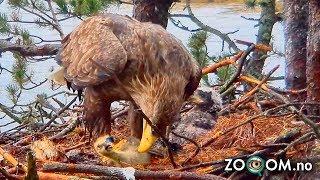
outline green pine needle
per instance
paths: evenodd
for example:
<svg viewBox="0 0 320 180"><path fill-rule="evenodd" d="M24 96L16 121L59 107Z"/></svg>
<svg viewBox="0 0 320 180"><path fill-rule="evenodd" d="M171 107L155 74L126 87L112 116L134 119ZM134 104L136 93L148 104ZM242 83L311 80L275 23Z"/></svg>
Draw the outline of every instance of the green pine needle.
<svg viewBox="0 0 320 180"><path fill-rule="evenodd" d="M67 0L55 0L54 2L56 3L59 8L59 11L64 14L67 14L69 10L68 9L68 5L66 1Z"/></svg>
<svg viewBox="0 0 320 180"><path fill-rule="evenodd" d="M0 13L0 34L7 34L10 30L10 26L7 21L8 20L6 15L2 13Z"/></svg>
<svg viewBox="0 0 320 180"><path fill-rule="evenodd" d="M8 4L13 7L15 8L19 7L26 6L29 4L28 1L29 0L8 0Z"/></svg>
<svg viewBox="0 0 320 180"><path fill-rule="evenodd" d="M253 8L257 5L256 0L246 0L245 3L247 7L252 8Z"/></svg>
<svg viewBox="0 0 320 180"><path fill-rule="evenodd" d="M12 77L17 84L21 86L25 83L27 82L27 64L25 58L16 53L13 55L15 59L15 62L12 67Z"/></svg>
<svg viewBox="0 0 320 180"><path fill-rule="evenodd" d="M19 94L19 90L20 90L18 86L13 84L9 84L6 88L6 90L9 96L9 99L15 104L17 103Z"/></svg>

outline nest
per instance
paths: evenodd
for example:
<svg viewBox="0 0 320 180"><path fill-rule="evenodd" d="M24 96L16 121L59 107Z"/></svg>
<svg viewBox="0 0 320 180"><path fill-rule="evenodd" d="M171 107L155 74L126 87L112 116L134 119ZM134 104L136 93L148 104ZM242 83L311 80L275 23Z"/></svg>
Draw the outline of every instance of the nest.
<svg viewBox="0 0 320 180"><path fill-rule="evenodd" d="M271 144L279 137L295 129L299 128L299 134L296 136L301 136L308 128L306 125L296 124L296 118L292 115L269 117L261 117L254 120L250 123L241 126L226 134L220 136L212 143L208 146L202 149L188 164L194 164L222 160L242 154L249 154L262 149ZM62 157L58 161L73 163L105 165L95 152L92 146L92 142L88 143L87 136L83 128L77 128L74 131L64 138L54 143ZM237 125L242 123L254 115L254 112L247 110L244 110L234 113L219 117L215 126L209 133L199 137L195 140L200 146L220 132L224 132L229 129ZM172 166L168 157L153 157L150 164L144 166L139 165L133 167L137 169L158 170L172 169ZM310 152L312 141L306 142L289 149L286 154L288 158L299 158L304 157ZM177 163L181 164L187 159L193 155L196 148L193 143L189 142L184 145L182 149L174 153L174 158ZM118 118L113 128L112 134L117 138L121 139L126 138L130 131L125 118ZM21 162L25 162L26 152L24 149L17 149L16 147L8 145L6 149ZM39 161L37 165L39 167L45 162ZM41 139L47 135L37 136L37 139ZM63 158L67 155L67 159Z"/></svg>

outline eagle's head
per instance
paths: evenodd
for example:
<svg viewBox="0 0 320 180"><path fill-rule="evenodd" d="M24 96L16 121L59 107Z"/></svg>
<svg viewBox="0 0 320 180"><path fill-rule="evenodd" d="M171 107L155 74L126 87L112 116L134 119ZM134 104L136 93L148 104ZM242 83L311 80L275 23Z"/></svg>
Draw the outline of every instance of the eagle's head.
<svg viewBox="0 0 320 180"><path fill-rule="evenodd" d="M166 74L159 73L154 75L146 74L141 77L137 78L131 83L131 87L130 89L132 97L139 106L144 113L150 120L155 127L159 130L162 136L165 136L167 127L171 125L175 121L179 119L179 115L180 109L184 101L184 94L187 80L180 75L174 73L170 75ZM143 131L141 141L137 151L141 152L145 152L149 150L159 136L144 119L143 121Z"/></svg>

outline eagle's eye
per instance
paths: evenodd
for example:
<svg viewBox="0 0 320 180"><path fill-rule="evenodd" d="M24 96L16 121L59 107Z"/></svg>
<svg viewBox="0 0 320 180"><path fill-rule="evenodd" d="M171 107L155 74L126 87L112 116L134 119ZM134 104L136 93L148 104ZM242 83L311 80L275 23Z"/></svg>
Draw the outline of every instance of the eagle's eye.
<svg viewBox="0 0 320 180"><path fill-rule="evenodd" d="M114 137L112 136L108 136L110 137L106 137L105 142L106 143L114 143L115 141Z"/></svg>

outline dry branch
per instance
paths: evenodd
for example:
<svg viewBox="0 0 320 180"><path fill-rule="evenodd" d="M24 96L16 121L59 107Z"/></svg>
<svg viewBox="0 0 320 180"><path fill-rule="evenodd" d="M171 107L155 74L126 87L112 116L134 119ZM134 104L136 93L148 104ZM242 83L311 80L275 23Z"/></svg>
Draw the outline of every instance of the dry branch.
<svg viewBox="0 0 320 180"><path fill-rule="evenodd" d="M5 168L0 167L0 175L1 173L3 177L4 175L4 178L11 180L20 180L25 179L21 176L11 174L4 169ZM0 177L1 179L1 175Z"/></svg>
<svg viewBox="0 0 320 180"><path fill-rule="evenodd" d="M239 77L239 80L249 82L247 83L254 84L260 84L260 81L252 77L250 77L242 75L242 76ZM269 89L266 84L262 84L261 87L263 90L268 91L269 91Z"/></svg>
<svg viewBox="0 0 320 180"><path fill-rule="evenodd" d="M314 134L314 132L311 132L307 133L295 140L288 145L282 150L281 150L274 155L278 156L283 155L285 153L292 147L301 143L307 139L309 139L307 138L313 139L309 137L312 137Z"/></svg>
<svg viewBox="0 0 320 180"><path fill-rule="evenodd" d="M57 140L62 138L67 134L73 131L80 123L80 121L78 117L75 117L67 127L58 133L48 139L53 140Z"/></svg>
<svg viewBox="0 0 320 180"><path fill-rule="evenodd" d="M222 160L207 162L202 162L198 164L187 166L176 170L182 171L200 168L202 167L215 166L213 165L225 164L226 162L224 159ZM231 159L245 159L254 156L270 153L275 151L278 150L273 147L273 146L271 147L265 148L254 152L250 154L238 155L239 156L229 157ZM280 136L274 140L273 144L276 144L284 142L288 142L290 139L291 138L297 135L300 131L300 129L292 129L285 134ZM204 145L201 146L204 147ZM229 132L231 132L230 130Z"/></svg>
<svg viewBox="0 0 320 180"><path fill-rule="evenodd" d="M22 120L17 116L11 112L10 112L6 106L1 103L0 104L0 111L4 113L9 117L15 122L21 124L22 122Z"/></svg>
<svg viewBox="0 0 320 180"><path fill-rule="evenodd" d="M232 84L240 75L242 71L242 69L244 65L246 58L251 52L254 49L255 45L254 44L252 45L246 49L246 51L244 52L239 60L238 65L237 72L222 86L220 90L220 94L226 91Z"/></svg>
<svg viewBox="0 0 320 180"><path fill-rule="evenodd" d="M10 163L15 167L21 167L25 173L26 172L28 171L28 168L24 165L18 162L12 155L8 153L0 147L0 155L3 156L4 159Z"/></svg>
<svg viewBox="0 0 320 180"><path fill-rule="evenodd" d="M51 123L61 114L67 109L76 101L77 97L74 97L68 104L57 112L58 113L54 115L48 122L48 123L45 124L40 130L40 132L42 132L49 126L50 126Z"/></svg>
<svg viewBox="0 0 320 180"><path fill-rule="evenodd" d="M266 83L269 78L279 67L279 65L277 66L270 71L256 86L242 97L235 103L232 105L230 109L235 109L240 105L247 101L249 98L250 97L256 93L264 83Z"/></svg>
<svg viewBox="0 0 320 180"><path fill-rule="evenodd" d="M50 173L38 172L39 178L41 180L69 180L73 179L80 180L91 180L88 178L82 178L78 176L73 176L58 174L54 173Z"/></svg>
<svg viewBox="0 0 320 180"><path fill-rule="evenodd" d="M272 51L272 47L268 45L264 44L256 44L255 46L255 50L261 51L265 53ZM254 43L241 40L236 40L235 42L239 44L241 44L249 46L254 45Z"/></svg>
<svg viewBox="0 0 320 180"><path fill-rule="evenodd" d="M200 152L200 147L198 143L192 139L189 138L182 135L176 133L172 131L171 133L176 136L181 138L185 139L190 142L196 146L196 152L195 150L194 155L190 156L185 160L184 161L181 165L183 166L184 165L188 163L194 156Z"/></svg>
<svg viewBox="0 0 320 180"><path fill-rule="evenodd" d="M217 132L214 136L202 145L201 148L209 146L212 143L218 138L222 136L227 134L227 133L231 132L236 129L244 125L249 123L258 118L269 115L271 113L277 111L281 110L279 109L287 108L294 105L295 104L284 104L279 106L278 106L274 108L269 109L259 114L252 116L248 118L244 121L243 122L228 129L222 132L221 131Z"/></svg>
<svg viewBox="0 0 320 180"><path fill-rule="evenodd" d="M0 40L0 56L1 54L1 53L9 51L12 52L17 52L21 54L23 56L47 56L56 55L60 47L60 44L47 44L39 46L31 45L29 46L25 45L21 45L13 43L7 40Z"/></svg>
<svg viewBox="0 0 320 180"><path fill-rule="evenodd" d="M241 57L244 52L242 51L239 52L234 56L230 58L231 57L226 58L222 60L217 63L210 65L202 69L202 75L205 75L209 73L214 73L218 68L229 65L233 64Z"/></svg>
<svg viewBox="0 0 320 180"><path fill-rule="evenodd" d="M190 179L191 180L196 179L200 180L219 179L226 179L224 178L212 175L203 175L189 172L167 171L151 171L137 170L133 168L124 168L112 167L92 165L80 164L76 164L54 163L45 163L43 169L44 172L55 172L78 173L87 173L96 175L109 176L122 179L134 178L139 179L182 179L186 180Z"/></svg>
<svg viewBox="0 0 320 180"><path fill-rule="evenodd" d="M206 25L197 18L192 11L190 4L190 0L186 0L186 8L189 14L189 16L188 16L190 19L191 20L203 30L211 33L219 37L224 41L222 42L226 42L228 43L230 48L232 48L235 52L240 51L240 50L235 43L235 42L232 41L228 35L228 34L223 33L218 30L211 27L207 25Z"/></svg>
<svg viewBox="0 0 320 180"><path fill-rule="evenodd" d="M312 128L317 138L320 139L320 126L307 117L306 115L301 112L295 107L290 102L287 98L280 94L270 89L269 91L265 91L266 93L267 94L277 98L286 104L289 104L289 106L288 106L291 111L299 116L300 119L306 124Z"/></svg>

